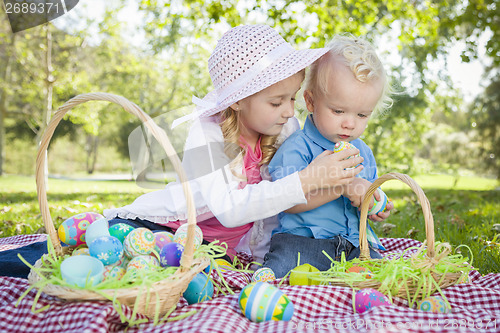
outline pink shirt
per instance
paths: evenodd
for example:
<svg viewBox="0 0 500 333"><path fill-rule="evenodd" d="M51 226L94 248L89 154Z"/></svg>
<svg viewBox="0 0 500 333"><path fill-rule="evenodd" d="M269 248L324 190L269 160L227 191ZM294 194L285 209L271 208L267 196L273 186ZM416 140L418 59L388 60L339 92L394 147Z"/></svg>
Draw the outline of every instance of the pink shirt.
<svg viewBox="0 0 500 333"><path fill-rule="evenodd" d="M197 216L197 224L202 230L204 240L211 242L218 239L221 242L226 242L228 246L227 254L232 258L236 253L234 249L238 244L241 239L252 227L254 223L249 223L239 227L231 228L224 227L211 212L210 212ZM242 174L248 179L239 183L239 189L243 188L248 184L254 184L262 181L259 164L262 159L262 153L260 145L261 138L260 137L256 145L255 151L253 151L246 141L240 135L240 139L246 147L246 152L243 158L243 167ZM187 220L180 220L178 221L168 223L168 226L176 230L180 225L184 224Z"/></svg>

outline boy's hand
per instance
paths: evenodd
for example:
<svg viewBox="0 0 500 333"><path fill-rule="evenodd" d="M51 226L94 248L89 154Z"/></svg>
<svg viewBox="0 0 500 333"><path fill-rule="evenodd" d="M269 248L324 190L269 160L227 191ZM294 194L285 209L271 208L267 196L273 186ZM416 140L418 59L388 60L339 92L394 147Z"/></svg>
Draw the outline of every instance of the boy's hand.
<svg viewBox="0 0 500 333"><path fill-rule="evenodd" d="M359 208L361 205L364 197L368 189L371 185L370 181L360 178L354 178L351 183L344 186L344 191L343 195L351 201L351 205ZM371 198L370 209L374 203Z"/></svg>
<svg viewBox="0 0 500 333"><path fill-rule="evenodd" d="M381 222L383 221L390 216L390 212L394 207L394 205L392 201L390 200L388 200L385 210L385 211L375 214L368 216L369 219L376 222ZM378 196L378 192L374 192L377 194ZM377 200L379 200L378 197Z"/></svg>

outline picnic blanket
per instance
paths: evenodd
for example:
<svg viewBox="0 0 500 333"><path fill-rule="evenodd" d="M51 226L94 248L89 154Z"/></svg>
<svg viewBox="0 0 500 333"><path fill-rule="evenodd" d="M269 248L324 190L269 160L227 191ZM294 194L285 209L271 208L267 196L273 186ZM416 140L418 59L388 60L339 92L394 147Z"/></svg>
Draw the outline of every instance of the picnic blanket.
<svg viewBox="0 0 500 333"><path fill-rule="evenodd" d="M36 314L31 311L36 293L33 289L16 307L16 302L29 286L26 279L0 277L0 332L23 332L27 333L48 332L185 332L315 332L319 331L340 332L500 332L500 273L482 276L478 271L472 271L469 276L471 282L446 288L444 293L453 309L451 314L433 314L409 308L406 300L394 298L393 305L373 308L362 314L354 313L352 306L352 289L343 287L331 286L290 286L285 280L280 288L294 304L294 316L290 322L274 321L259 323L251 322L242 315L238 305L239 292L251 279L251 273L225 271L224 277L235 294L224 295L220 293L211 300L189 306L182 297L171 317L179 316L195 310L195 314L181 320L168 322L155 326L151 321L137 326L129 327L121 322L119 315L109 302L70 302L62 301L42 293L36 307L40 308L49 305L49 309ZM406 249L416 246L421 246L420 242L410 239L382 238L382 243L387 250L382 253L386 257L400 254ZM0 251L46 240L46 235L22 235L0 239ZM123 305L124 314L132 315L131 309ZM241 261L250 260L249 256L240 255Z"/></svg>

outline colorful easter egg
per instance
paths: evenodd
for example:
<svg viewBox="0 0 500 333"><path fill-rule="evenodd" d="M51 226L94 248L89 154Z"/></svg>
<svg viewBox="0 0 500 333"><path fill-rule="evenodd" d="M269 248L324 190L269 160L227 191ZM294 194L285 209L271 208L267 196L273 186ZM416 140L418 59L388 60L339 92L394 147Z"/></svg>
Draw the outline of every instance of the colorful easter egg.
<svg viewBox="0 0 500 333"><path fill-rule="evenodd" d="M360 266L353 266L349 268L346 271L350 273L356 273L363 274L364 277L368 279L373 277L373 273L368 269L364 267Z"/></svg>
<svg viewBox="0 0 500 333"><path fill-rule="evenodd" d="M378 291L374 289L370 288L366 288L360 290L356 292L355 297L355 308L358 313L363 313L367 311L373 307L389 305L391 304L389 300L385 295Z"/></svg>
<svg viewBox="0 0 500 333"><path fill-rule="evenodd" d="M348 142L340 141L336 143L334 147L334 153L342 151L348 149L353 148L357 148L352 144ZM348 159L360 156L361 155L358 154L350 156L346 159ZM348 170L356 168L359 164L353 167L347 168L345 169Z"/></svg>
<svg viewBox="0 0 500 333"><path fill-rule="evenodd" d="M130 258L141 255L147 255L151 253L154 248L155 244L155 239L154 235L152 231L146 228L137 228L130 232L126 237L124 242L124 246L125 254Z"/></svg>
<svg viewBox="0 0 500 333"><path fill-rule="evenodd" d="M109 228L109 232L111 236L113 236L117 238L123 243L127 235L133 230L134 230L134 227L124 223L118 223L113 225Z"/></svg>
<svg viewBox="0 0 500 333"><path fill-rule="evenodd" d="M272 281L276 280L275 274L271 268L265 267L259 268L261 269L256 270L252 276L252 282L265 282Z"/></svg>
<svg viewBox="0 0 500 333"><path fill-rule="evenodd" d="M66 220L59 226L58 231L58 235L60 240L64 243L70 246L78 246L86 243L85 240L85 233L89 225L97 219L104 218L101 214L92 212L87 212L72 216Z"/></svg>
<svg viewBox="0 0 500 333"><path fill-rule="evenodd" d="M183 294L183 296L189 304L199 303L212 298L214 293L214 288L213 284L210 280L206 275L202 273L198 273L192 280L189 284L186 290Z"/></svg>
<svg viewBox="0 0 500 333"><path fill-rule="evenodd" d="M215 258L215 262L220 271L223 272L230 270L234 270L234 268L231 263L230 263L226 260L221 258L217 258L216 260Z"/></svg>
<svg viewBox="0 0 500 333"><path fill-rule="evenodd" d="M89 249L90 255L102 261L104 265L108 265L113 264L117 262L122 258L123 254L123 246L121 242L116 237L110 236L102 236L92 241L89 245Z"/></svg>
<svg viewBox="0 0 500 333"><path fill-rule="evenodd" d="M186 223L182 225L176 230L174 237L174 242L176 242L184 246L185 246L187 240L187 236L188 224ZM194 243L195 249L200 248L198 247L202 244L203 238L203 234L201 229L196 225L195 226Z"/></svg>
<svg viewBox="0 0 500 333"><path fill-rule="evenodd" d="M160 252L160 263L162 267L171 266L177 267L180 266L180 259L181 259L184 248L182 245L175 242L173 242L165 245Z"/></svg>
<svg viewBox="0 0 500 333"><path fill-rule="evenodd" d="M109 223L107 219L106 218L102 218L95 221L90 224L87 229L85 234L85 238L87 245L91 244L94 240L100 237L106 236L110 236L109 229Z"/></svg>
<svg viewBox="0 0 500 333"><path fill-rule="evenodd" d="M136 256L132 258L129 262L127 266L127 273L130 272L135 275L138 274L143 274L149 271L156 270L160 265L157 259L151 256L147 255L139 255L141 256Z"/></svg>
<svg viewBox="0 0 500 333"><path fill-rule="evenodd" d="M81 247L76 249L72 252L72 256L81 255L86 255L90 256L90 253L88 248L86 247Z"/></svg>
<svg viewBox="0 0 500 333"><path fill-rule="evenodd" d="M124 254L119 260L114 263L110 264L107 265L109 266L120 266L126 268L127 265L129 261L128 257Z"/></svg>
<svg viewBox="0 0 500 333"><path fill-rule="evenodd" d="M371 215L380 213L381 212L385 211L388 201L387 195L380 189L378 187L377 191L382 199L379 201L376 200L375 196L373 196L374 202L374 204L370 210L369 210L367 215Z"/></svg>
<svg viewBox="0 0 500 333"><path fill-rule="evenodd" d="M289 281L290 285L320 285L320 281L314 277L319 277L319 270L315 267L309 264L303 264L296 267L290 272L290 276Z"/></svg>
<svg viewBox="0 0 500 333"><path fill-rule="evenodd" d="M241 310L245 317L254 322L260 322L272 320L279 321L279 320L288 321L292 318L294 310L293 304L285 294L277 288L265 282L253 282L243 288L240 293L238 301Z"/></svg>
<svg viewBox="0 0 500 333"><path fill-rule="evenodd" d="M125 275L126 271L125 267L106 265L108 266L104 266L104 273L103 271L104 280L109 279L114 279L119 280Z"/></svg>
<svg viewBox="0 0 500 333"><path fill-rule="evenodd" d="M442 313L450 313L451 309L441 297L433 296L429 296L420 301L418 305L418 309L425 312Z"/></svg>
<svg viewBox="0 0 500 333"><path fill-rule="evenodd" d="M167 244L173 242L174 236L172 233L164 231L160 232L158 232L154 233L155 239L155 248L156 252L160 253L161 249Z"/></svg>

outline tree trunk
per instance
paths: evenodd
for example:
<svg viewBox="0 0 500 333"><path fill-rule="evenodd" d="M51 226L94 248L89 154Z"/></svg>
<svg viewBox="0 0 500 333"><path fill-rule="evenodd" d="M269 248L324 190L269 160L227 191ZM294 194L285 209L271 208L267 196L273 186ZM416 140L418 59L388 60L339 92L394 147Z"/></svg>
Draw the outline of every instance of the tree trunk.
<svg viewBox="0 0 500 333"><path fill-rule="evenodd" d="M52 102L53 86L55 79L53 75L52 56L52 36L49 22L43 27L46 31L46 43L45 66L45 72L46 76L45 81L45 93L46 101L42 116L42 120L37 136L36 140L38 145L40 145L42 136L46 129L51 117L52 113ZM48 166L47 151L45 157L45 184L48 184Z"/></svg>
<svg viewBox="0 0 500 333"><path fill-rule="evenodd" d="M5 125L5 120L7 116L8 106L8 98L6 89L11 79L11 70L13 54L15 49L15 41L16 35L11 33L10 45L6 49L6 53L4 57L4 71L2 75L2 81L3 85L0 89L0 176L2 176L4 172L6 140Z"/></svg>
<svg viewBox="0 0 500 333"><path fill-rule="evenodd" d="M87 164L86 162L87 169L87 173L92 175L95 170L95 167L97 159L97 155L99 139L98 136L90 135L91 134L87 135Z"/></svg>

